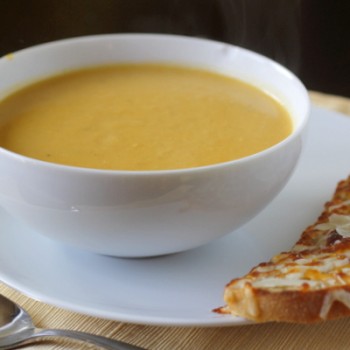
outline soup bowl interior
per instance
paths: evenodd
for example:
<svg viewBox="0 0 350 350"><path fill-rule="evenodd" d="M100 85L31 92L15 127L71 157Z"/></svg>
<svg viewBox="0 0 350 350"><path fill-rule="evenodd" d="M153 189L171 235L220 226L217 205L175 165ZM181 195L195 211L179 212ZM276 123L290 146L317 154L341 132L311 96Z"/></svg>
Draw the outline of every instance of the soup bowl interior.
<svg viewBox="0 0 350 350"><path fill-rule="evenodd" d="M273 61L252 52L227 44L200 39L166 35L128 34L117 34L70 39L29 48L0 59L0 100L19 88L32 82L67 71L94 66L119 63L158 63L173 64L206 69L243 80L263 90L277 98L289 111L293 124L293 132L281 142L261 152L238 160L196 168L153 171L123 171L88 169L55 164L29 158L0 147L0 205L16 217L37 231L58 241L97 253L123 257L145 257L178 252L199 246L233 231L250 220L274 198L288 181L298 161L304 141L304 133L309 111L308 95L302 83L290 72Z"/></svg>

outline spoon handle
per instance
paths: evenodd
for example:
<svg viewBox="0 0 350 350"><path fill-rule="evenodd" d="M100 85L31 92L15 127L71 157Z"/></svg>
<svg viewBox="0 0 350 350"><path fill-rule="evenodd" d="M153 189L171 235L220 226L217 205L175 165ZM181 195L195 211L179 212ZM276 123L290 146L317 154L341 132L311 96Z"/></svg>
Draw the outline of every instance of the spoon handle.
<svg viewBox="0 0 350 350"><path fill-rule="evenodd" d="M142 348L129 344L125 343L121 341L113 340L108 338L87 333L83 332L66 330L52 329L35 329L34 333L23 342L20 342L23 344L38 338L47 337L62 337L69 338L80 341L92 344L107 350L143 350Z"/></svg>

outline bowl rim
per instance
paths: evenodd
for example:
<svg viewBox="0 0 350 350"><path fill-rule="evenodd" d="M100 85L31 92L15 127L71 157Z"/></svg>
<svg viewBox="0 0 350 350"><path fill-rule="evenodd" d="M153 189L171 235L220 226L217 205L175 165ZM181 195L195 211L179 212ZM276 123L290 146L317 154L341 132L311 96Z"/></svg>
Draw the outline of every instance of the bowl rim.
<svg viewBox="0 0 350 350"><path fill-rule="evenodd" d="M148 33L113 33L111 34L100 34L72 37L38 44L10 53L4 55L0 58L0 62L12 60L14 56L31 52L40 49L54 47L76 42L85 42L120 38L123 39L135 40L140 38L150 40L181 40L184 42L200 42L204 44L218 44L225 45L241 52L245 55L254 56L267 62L282 74L288 76L293 82L297 84L304 98L305 110L302 120L297 127L295 127L289 135L279 142L271 146L256 153L240 158L228 161L201 166L175 169L145 170L123 170L103 169L74 166L50 162L25 156L0 146L0 156L7 156L26 164L37 167L45 167L52 170L58 170L77 173L88 174L141 176L182 174L215 170L245 163L272 153L283 147L298 137L305 128L309 119L311 105L306 87L296 75L284 66L270 58L254 51L232 44L211 39L194 37L174 34ZM42 80L39 77L38 81Z"/></svg>

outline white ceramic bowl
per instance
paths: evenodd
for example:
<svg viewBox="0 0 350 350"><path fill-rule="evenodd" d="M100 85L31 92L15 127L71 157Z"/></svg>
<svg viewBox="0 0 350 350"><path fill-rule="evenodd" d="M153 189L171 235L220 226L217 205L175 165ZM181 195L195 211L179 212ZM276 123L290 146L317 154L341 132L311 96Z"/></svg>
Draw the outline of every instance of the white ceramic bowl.
<svg viewBox="0 0 350 350"><path fill-rule="evenodd" d="M299 80L290 72L278 64L262 56L231 45L201 39L167 35L129 34L117 34L69 39L37 46L0 58L0 99L19 87L42 78L65 71L88 66L124 62L159 62L181 64L205 68L244 80L271 93L284 103L293 118L294 130L290 136L278 144L257 154L239 160L198 168L164 171L113 171L88 169L52 164L22 156L0 148L0 205L30 227L47 236L83 249L98 253L124 257L143 257L178 252L199 246L233 231L251 219L268 204L285 185L297 162L304 142L303 132L308 119L309 103L307 92Z"/></svg>

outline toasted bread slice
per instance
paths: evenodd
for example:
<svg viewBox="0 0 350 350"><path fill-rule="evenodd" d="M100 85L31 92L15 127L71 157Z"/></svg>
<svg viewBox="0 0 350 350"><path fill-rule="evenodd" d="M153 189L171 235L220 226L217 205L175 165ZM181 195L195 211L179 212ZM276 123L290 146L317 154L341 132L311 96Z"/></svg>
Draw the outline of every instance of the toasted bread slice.
<svg viewBox="0 0 350 350"><path fill-rule="evenodd" d="M311 323L348 316L350 316L350 175L349 178L339 183L333 198L330 202L326 203L324 211L315 223L307 228L302 234L299 240L289 252L284 252L275 256L268 262L262 263L255 267L245 276L233 280L225 287L224 298L227 306L218 310L259 322L278 321L304 323Z"/></svg>

